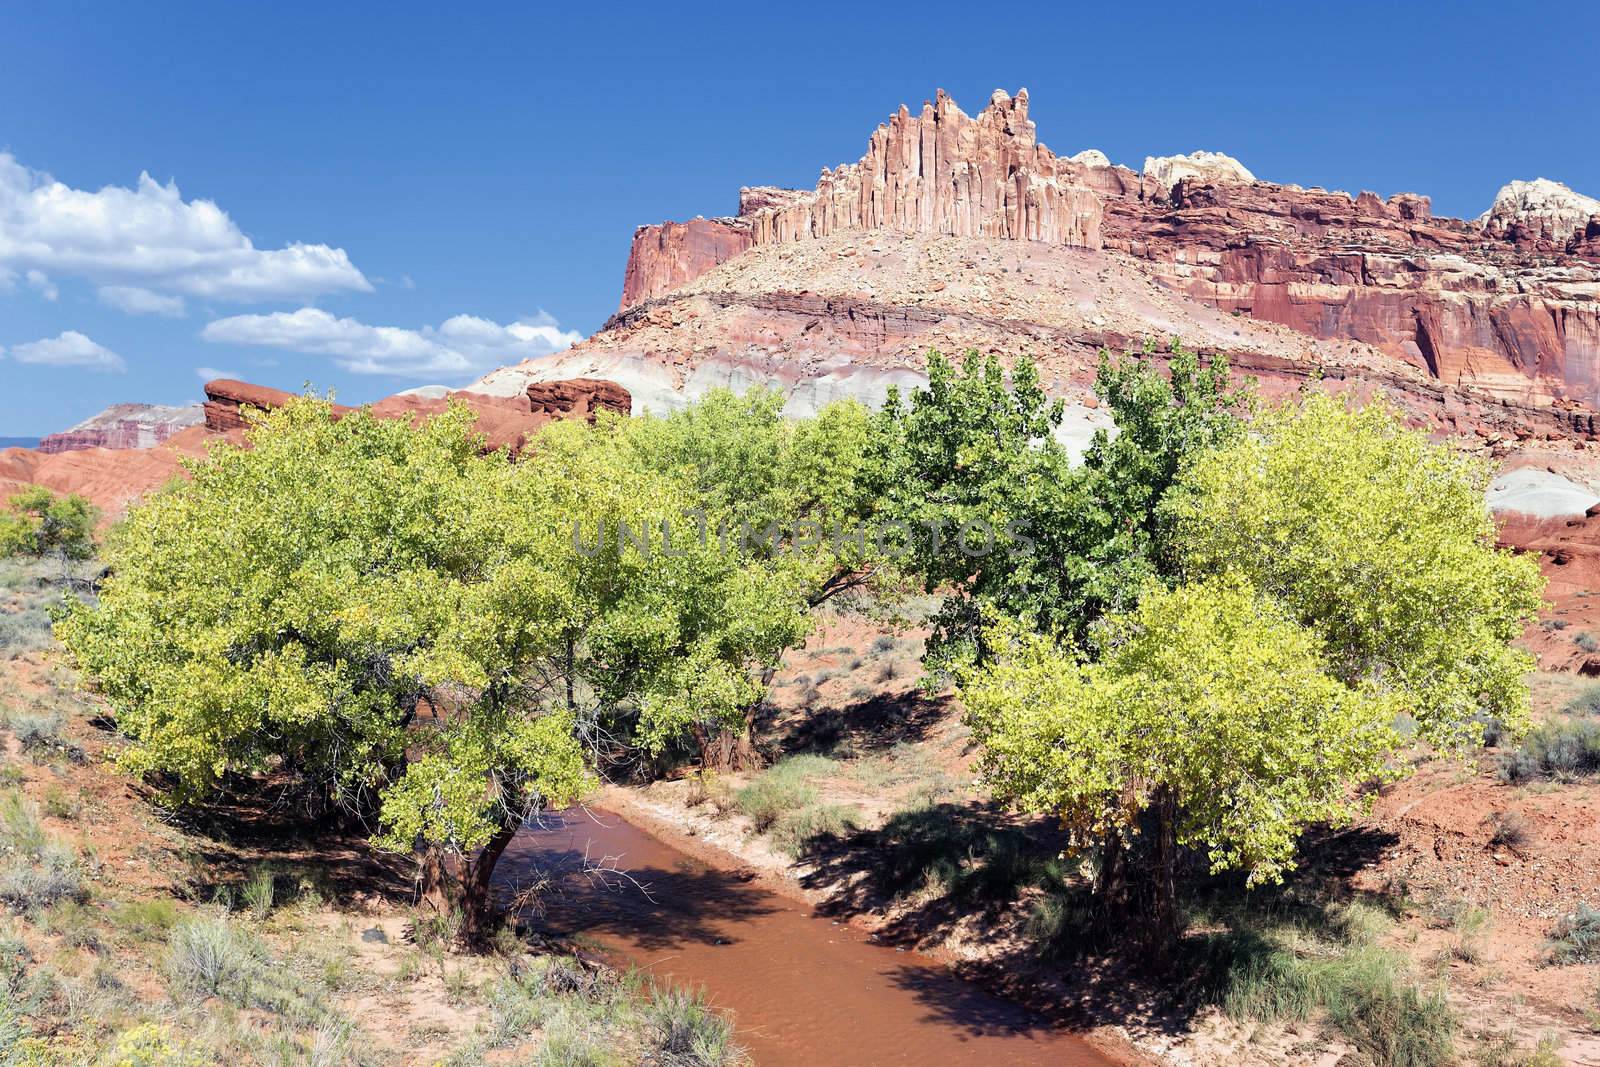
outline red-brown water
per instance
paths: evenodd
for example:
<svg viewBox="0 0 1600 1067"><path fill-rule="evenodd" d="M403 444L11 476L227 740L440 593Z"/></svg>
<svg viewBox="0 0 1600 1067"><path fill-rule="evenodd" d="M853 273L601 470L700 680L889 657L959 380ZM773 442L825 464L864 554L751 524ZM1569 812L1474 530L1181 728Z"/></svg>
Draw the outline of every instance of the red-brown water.
<svg viewBox="0 0 1600 1067"><path fill-rule="evenodd" d="M565 879L566 894L554 902L546 921L564 932L584 932L641 969L705 991L714 1005L734 1012L741 1041L761 1067L997 1064L1107 1067L1112 1062L1081 1038L1053 1027L1038 1015L960 979L929 958L872 943L862 933L731 874L709 867L606 812L550 817L545 826L524 830L500 864L508 879L608 857L648 888L648 895L628 883L601 885L586 877Z"/></svg>

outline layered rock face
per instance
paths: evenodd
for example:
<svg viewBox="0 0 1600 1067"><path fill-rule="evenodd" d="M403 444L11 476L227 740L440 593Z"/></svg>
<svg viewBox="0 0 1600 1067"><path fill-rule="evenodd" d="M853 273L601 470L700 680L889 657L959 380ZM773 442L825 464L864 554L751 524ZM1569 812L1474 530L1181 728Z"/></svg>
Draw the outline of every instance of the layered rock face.
<svg viewBox="0 0 1600 1067"><path fill-rule="evenodd" d="M627 390L613 382L594 379L575 379L530 384L517 395L499 395L462 391L437 396L416 392L397 394L369 406L373 414L381 418L407 418L415 422L443 413L452 402L466 404L476 417L475 431L484 435L486 450L505 448L519 453L537 430L552 421L565 418L593 420L601 409L628 413L632 402ZM220 379L206 383L205 427L214 434L233 434L247 427L244 408L271 410L295 398L293 393L229 379ZM337 419L356 409L335 404L333 413Z"/></svg>
<svg viewBox="0 0 1600 1067"><path fill-rule="evenodd" d="M760 187L742 189L738 217L642 227L635 235L621 305L623 309L678 287L746 247L805 241L853 231L891 230L908 233L1034 241L1092 249L1100 246L1101 201L1081 179L1087 164L1056 158L1036 137L1025 89L1014 98L998 89L977 117L968 117L942 89L915 114L903 107L872 134L866 154L857 162L823 170L816 188L807 192Z"/></svg>
<svg viewBox="0 0 1600 1067"><path fill-rule="evenodd" d="M154 447L181 431L202 421L200 405L172 406L125 403L115 405L65 431L45 436L39 443L39 451L49 454L95 448L122 449L144 449Z"/></svg>
<svg viewBox="0 0 1600 1067"><path fill-rule="evenodd" d="M624 311L675 292L751 249L866 234L899 239L914 235L1030 242L1066 249L1104 249L1138 261L1146 276L1225 312L1281 324L1310 337L1364 343L1447 384L1471 386L1520 403L1600 404L1600 203L1549 181L1512 182L1477 222L1433 217L1428 198L1403 192L1385 199L1261 182L1238 160L1215 152L1149 158L1142 173L1111 164L1094 149L1061 159L1038 143L1023 90L1014 98L999 91L976 117L968 117L943 93L915 114L903 108L873 134L862 161L825 172L814 190L745 189L736 218L644 227L636 234L621 303ZM1151 323L1151 334L1171 333L1171 324Z"/></svg>
<svg viewBox="0 0 1600 1067"><path fill-rule="evenodd" d="M1600 229L1600 200L1580 194L1560 183L1540 178L1531 181L1513 181L1502 187L1489 210L1477 220L1486 233L1521 243L1541 245L1548 248L1564 250L1586 235L1591 228Z"/></svg>

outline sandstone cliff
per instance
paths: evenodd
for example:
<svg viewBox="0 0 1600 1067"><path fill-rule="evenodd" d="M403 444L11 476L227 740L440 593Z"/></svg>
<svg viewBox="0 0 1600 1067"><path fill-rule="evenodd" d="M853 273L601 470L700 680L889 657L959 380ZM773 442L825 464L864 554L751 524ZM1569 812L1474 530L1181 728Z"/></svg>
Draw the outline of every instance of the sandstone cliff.
<svg viewBox="0 0 1600 1067"><path fill-rule="evenodd" d="M1099 248L1101 205L1094 192L1080 181L1086 165L1057 158L1037 140L1025 89L1013 97L998 89L976 117L967 116L942 89L915 114L903 106L871 135L866 153L858 162L823 170L815 190L801 191L761 187L743 189L738 217L641 227L623 284L622 308L674 289L747 247L806 241L845 232L878 230L1010 240L1030 240L1082 248Z"/></svg>
<svg viewBox="0 0 1600 1067"><path fill-rule="evenodd" d="M816 189L799 191L759 187L742 190L737 217L641 227L625 274L623 312L672 294L755 249L868 234L878 245L922 236L1044 245L1081 259L1102 248L1147 278L1229 314L1281 324L1311 338L1359 343L1447 384L1473 387L1523 404L1600 403L1600 203L1549 182L1513 182L1477 222L1434 217L1426 196L1339 193L1259 181L1239 161L1212 151L1147 159L1143 173L1113 165L1093 149L1060 159L1038 142L1025 90L1012 97L998 90L977 117L967 117L943 91L916 114L903 107L873 133L861 161L823 172ZM1170 334L1179 323L1150 320L1145 335ZM980 288L961 284L960 265L946 282L951 290ZM897 289L895 278L880 278L879 291ZM981 302L959 310L982 316ZM795 278L794 291L812 288Z"/></svg>
<svg viewBox="0 0 1600 1067"><path fill-rule="evenodd" d="M154 447L184 429L198 424L203 420L200 405L168 406L131 403L115 404L102 412L64 431L46 436L39 443L39 451L53 453L94 448L123 449L141 449Z"/></svg>

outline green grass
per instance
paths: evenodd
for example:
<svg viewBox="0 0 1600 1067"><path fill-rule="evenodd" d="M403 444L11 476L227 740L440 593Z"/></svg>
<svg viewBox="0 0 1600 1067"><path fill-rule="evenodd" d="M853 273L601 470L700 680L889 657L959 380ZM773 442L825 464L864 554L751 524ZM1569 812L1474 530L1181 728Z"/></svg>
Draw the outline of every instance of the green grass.
<svg viewBox="0 0 1600 1067"><path fill-rule="evenodd" d="M1318 925L1253 926L1242 923L1227 931L1191 938L1186 949L1198 980L1200 997L1236 1020L1307 1021L1320 1015L1378 1067L1439 1067L1454 1061L1454 1039L1458 1023L1441 989L1425 989L1414 982L1404 958L1375 944L1389 924L1382 911L1365 904L1348 904L1329 909Z"/></svg>
<svg viewBox="0 0 1600 1067"><path fill-rule="evenodd" d="M851 805L827 804L813 804L787 813L778 819L769 832L772 842L779 850L792 857L798 858L821 840L840 838L859 827L861 810Z"/></svg>
<svg viewBox="0 0 1600 1067"><path fill-rule="evenodd" d="M1549 932L1549 940L1546 945L1546 957L1552 965L1586 964L1600 962L1600 910L1581 903L1576 910L1561 918Z"/></svg>
<svg viewBox="0 0 1600 1067"><path fill-rule="evenodd" d="M836 772L838 768L837 762L815 755L798 755L781 761L761 774L734 795L737 809L750 818L756 832L768 832L783 816L814 805L818 794L809 779Z"/></svg>

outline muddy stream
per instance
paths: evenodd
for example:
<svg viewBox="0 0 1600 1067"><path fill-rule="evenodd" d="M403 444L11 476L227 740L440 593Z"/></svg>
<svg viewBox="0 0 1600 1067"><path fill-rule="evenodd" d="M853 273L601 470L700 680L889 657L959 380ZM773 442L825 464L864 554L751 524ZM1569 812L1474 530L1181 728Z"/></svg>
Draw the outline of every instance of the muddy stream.
<svg viewBox="0 0 1600 1067"><path fill-rule="evenodd" d="M509 881L523 878L533 869L574 868L584 859L612 858L648 889L648 896L632 886L603 886L588 878L567 877L564 896L553 903L545 922L559 931L588 934L626 963L705 991L712 1004L735 1012L739 1038L760 1067L996 1064L1106 1067L1114 1062L1080 1037L1054 1027L1038 1015L960 979L932 959L871 942L867 935L729 872L705 865L606 811L549 817L544 827L524 830L500 864Z"/></svg>

